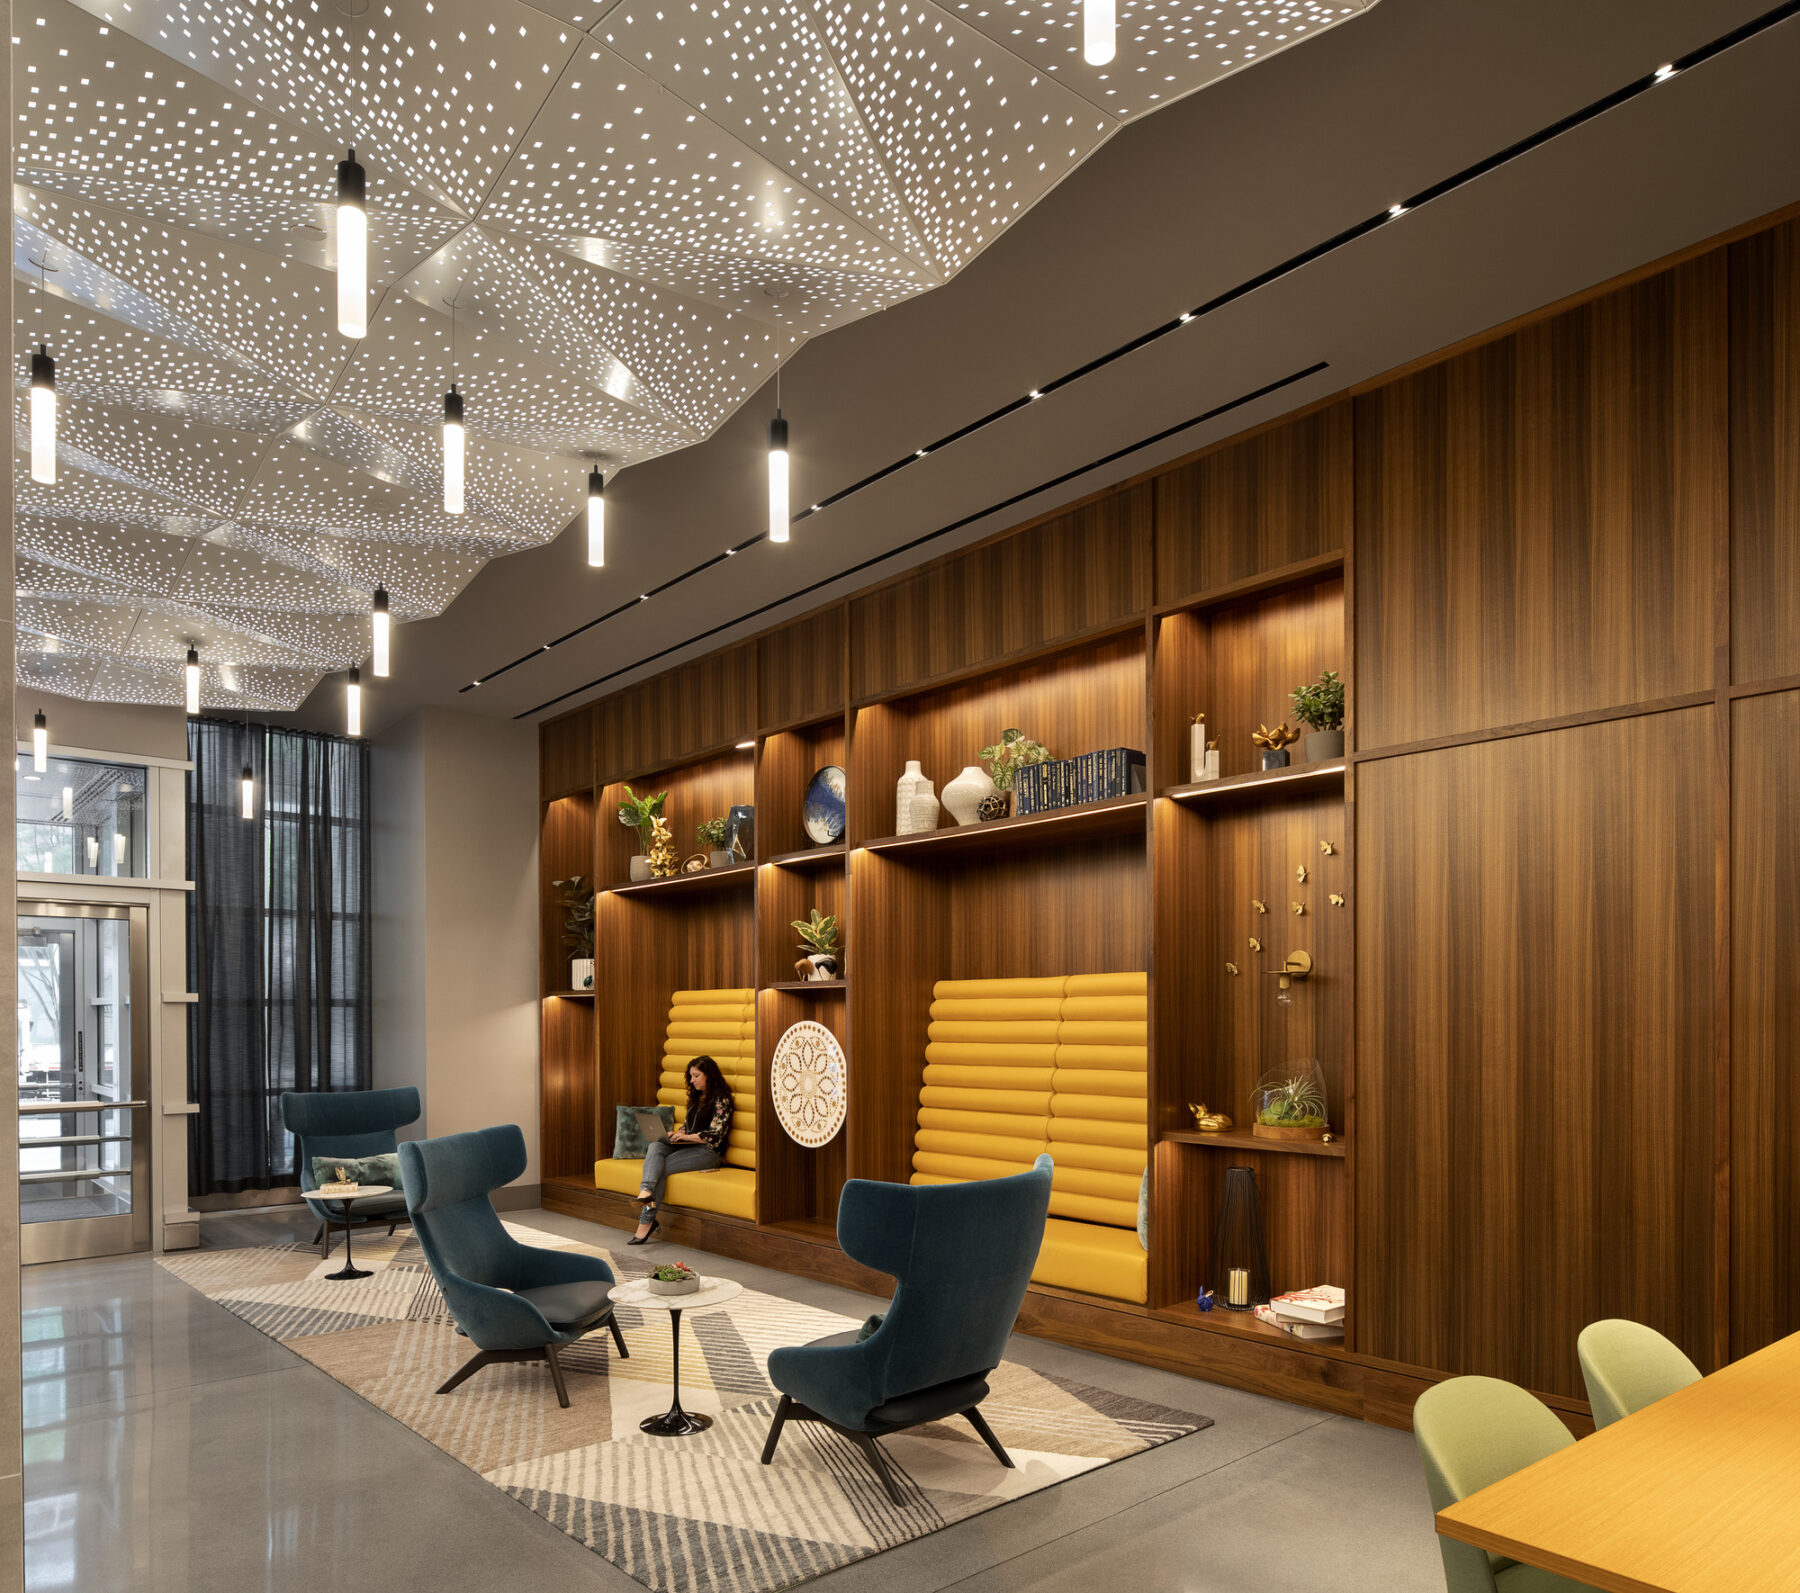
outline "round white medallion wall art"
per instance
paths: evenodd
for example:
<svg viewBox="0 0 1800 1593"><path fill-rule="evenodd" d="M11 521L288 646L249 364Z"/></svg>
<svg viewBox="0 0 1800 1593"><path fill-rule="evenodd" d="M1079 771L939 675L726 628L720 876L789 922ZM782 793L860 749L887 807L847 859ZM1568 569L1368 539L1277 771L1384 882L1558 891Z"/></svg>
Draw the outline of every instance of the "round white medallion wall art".
<svg viewBox="0 0 1800 1593"><path fill-rule="evenodd" d="M18 678L59 694L98 700L181 703L187 649L199 650L203 708L295 709L320 679L367 656L371 591L385 588L398 622L439 614L490 558L549 542L579 513L594 458L608 474L708 438L806 339L942 285L1128 121L1357 15L1374 0L1120 0L1115 63L1082 64L1080 0L818 0L773 7L748 0L393 0L367 7L294 0L22 0L14 8L14 372L42 341L57 364L58 483L17 482ZM351 142L367 174L367 336L354 342L337 331L335 173ZM453 379L466 399L467 512L442 512L440 400Z"/></svg>
<svg viewBox="0 0 1800 1593"><path fill-rule="evenodd" d="M800 1020L787 1029L776 1044L771 1065L771 1088L777 1118L790 1137L805 1148L818 1148L830 1142L842 1128L846 1111L846 1056L833 1033L814 1020Z"/></svg>

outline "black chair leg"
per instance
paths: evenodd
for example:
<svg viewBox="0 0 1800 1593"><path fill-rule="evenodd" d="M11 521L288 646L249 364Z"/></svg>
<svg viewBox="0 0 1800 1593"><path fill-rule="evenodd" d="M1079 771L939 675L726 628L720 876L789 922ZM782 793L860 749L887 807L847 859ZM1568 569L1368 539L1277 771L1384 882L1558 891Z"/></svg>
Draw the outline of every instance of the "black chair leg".
<svg viewBox="0 0 1800 1593"><path fill-rule="evenodd" d="M895 1506L905 1508L905 1501L899 1491L887 1462L878 1444L871 1435L862 1433L847 1434L865 1454L884 1485L891 1500Z"/></svg>
<svg viewBox="0 0 1800 1593"><path fill-rule="evenodd" d="M439 1394L445 1394L452 1391L479 1370L501 1358L493 1352L479 1351L467 1361L445 1382L435 1392Z"/></svg>
<svg viewBox="0 0 1800 1593"><path fill-rule="evenodd" d="M560 1406L565 1409L569 1408L571 1403L558 1357L558 1349L556 1345L545 1345L543 1354L548 1363Z"/></svg>
<svg viewBox="0 0 1800 1593"><path fill-rule="evenodd" d="M387 1232L388 1236L392 1237L396 1230L398 1223L398 1219L390 1223Z"/></svg>
<svg viewBox="0 0 1800 1593"><path fill-rule="evenodd" d="M761 1457L761 1464L766 1465L770 1464L776 1451L782 1432L793 1405L791 1397L784 1394L779 1401Z"/></svg>
<svg viewBox="0 0 1800 1593"><path fill-rule="evenodd" d="M609 1318L609 1325L618 1355L622 1359L629 1359L629 1354L620 1328L616 1318Z"/></svg>
<svg viewBox="0 0 1800 1593"><path fill-rule="evenodd" d="M320 1244L326 1233L326 1225L321 1222L311 1242L315 1245Z"/></svg>
<svg viewBox="0 0 1800 1593"><path fill-rule="evenodd" d="M972 1407L962 1413L1003 1466L1012 1469L1016 1469L1014 1463L989 1426L977 1407Z"/></svg>

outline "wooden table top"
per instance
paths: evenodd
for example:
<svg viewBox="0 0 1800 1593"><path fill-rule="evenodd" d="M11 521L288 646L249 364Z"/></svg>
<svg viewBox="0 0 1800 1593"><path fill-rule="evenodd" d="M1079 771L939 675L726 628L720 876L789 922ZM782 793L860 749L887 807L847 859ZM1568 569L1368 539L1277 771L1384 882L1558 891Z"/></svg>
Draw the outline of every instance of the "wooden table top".
<svg viewBox="0 0 1800 1593"><path fill-rule="evenodd" d="M1800 1588L1800 1333L1753 1354L1438 1513L1438 1532L1613 1593L1718 1593Z"/></svg>

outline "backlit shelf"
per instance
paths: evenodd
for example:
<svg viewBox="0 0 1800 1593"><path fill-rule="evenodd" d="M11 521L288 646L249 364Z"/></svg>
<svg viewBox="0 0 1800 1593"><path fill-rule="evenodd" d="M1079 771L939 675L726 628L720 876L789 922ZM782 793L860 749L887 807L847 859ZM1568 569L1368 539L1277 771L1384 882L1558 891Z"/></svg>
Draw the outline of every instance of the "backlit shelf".
<svg viewBox="0 0 1800 1593"><path fill-rule="evenodd" d="M1343 1158L1347 1152L1347 1145L1341 1138L1333 1141L1272 1139L1258 1136L1247 1130L1235 1130L1218 1133L1203 1133L1196 1130L1173 1130L1159 1136L1164 1141L1240 1151L1269 1152Z"/></svg>
<svg viewBox="0 0 1800 1593"><path fill-rule="evenodd" d="M1338 759L1322 763L1252 773L1216 780L1168 787L1161 795L1188 807L1282 799L1342 789L1345 777L1345 761Z"/></svg>
<svg viewBox="0 0 1800 1593"><path fill-rule="evenodd" d="M737 888L750 888L754 882L755 864L747 862L724 868L710 868L692 873L681 873L670 877L640 882L619 882L605 888L607 893L622 896L633 896L651 894L695 894Z"/></svg>
<svg viewBox="0 0 1800 1593"><path fill-rule="evenodd" d="M1142 793L1013 818L864 841L861 848L874 852L912 856L924 860L933 857L1006 850L1023 846L1064 845L1106 838L1142 836L1148 797Z"/></svg>

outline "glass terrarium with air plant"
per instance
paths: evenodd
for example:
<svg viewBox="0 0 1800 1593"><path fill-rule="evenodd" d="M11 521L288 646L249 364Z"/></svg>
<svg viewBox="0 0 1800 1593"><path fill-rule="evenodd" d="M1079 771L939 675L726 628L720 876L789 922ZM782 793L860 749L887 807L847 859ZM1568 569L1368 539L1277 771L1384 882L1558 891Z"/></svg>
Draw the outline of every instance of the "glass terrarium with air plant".
<svg viewBox="0 0 1800 1593"><path fill-rule="evenodd" d="M1251 1099L1252 1129L1256 1137L1284 1140L1320 1140L1329 1132L1328 1107L1325 1079L1318 1059L1306 1059L1288 1063L1264 1074L1258 1082Z"/></svg>

